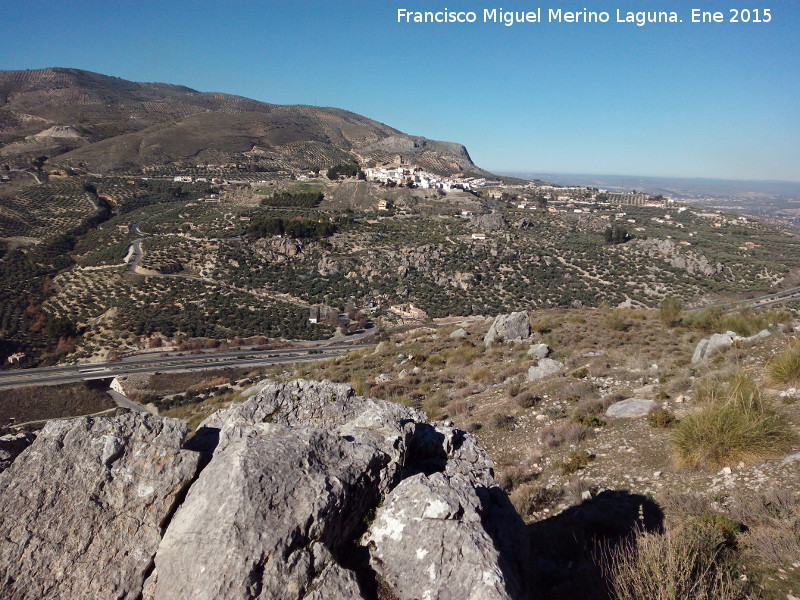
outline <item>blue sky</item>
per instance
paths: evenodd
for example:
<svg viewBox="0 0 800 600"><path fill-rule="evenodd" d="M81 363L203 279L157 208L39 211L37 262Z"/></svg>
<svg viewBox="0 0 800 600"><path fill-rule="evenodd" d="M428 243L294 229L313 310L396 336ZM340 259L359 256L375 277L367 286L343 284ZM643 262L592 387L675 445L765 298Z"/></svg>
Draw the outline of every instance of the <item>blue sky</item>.
<svg viewBox="0 0 800 600"><path fill-rule="evenodd" d="M509 2L370 0L285 1L271 0L182 1L72 0L37 2L4 0L0 34L0 70L57 66L81 68L133 80L178 83L204 91L225 91L271 102L337 106L371 117L411 134L464 143L478 165L497 171L610 173L665 176L800 180L800 3L790 0L770 0L766 3L644 0ZM579 10L609 11L612 23L568 24L397 24L396 10L475 10L481 19L483 9L532 10L537 7ZM771 23L689 24L691 7L721 11L728 19L731 8L771 8ZM636 25L614 23L616 11L676 10L684 23Z"/></svg>

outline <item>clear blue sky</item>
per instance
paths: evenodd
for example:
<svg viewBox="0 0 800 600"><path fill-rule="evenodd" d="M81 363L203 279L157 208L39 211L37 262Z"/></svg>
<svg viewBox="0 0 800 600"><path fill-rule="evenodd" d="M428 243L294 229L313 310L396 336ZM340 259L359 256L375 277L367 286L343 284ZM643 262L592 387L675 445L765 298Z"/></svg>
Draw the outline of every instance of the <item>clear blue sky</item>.
<svg viewBox="0 0 800 600"><path fill-rule="evenodd" d="M670 2L653 0L509 2L368 0L285 1L273 0L178 1L66 0L41 2L4 0L0 25L0 70L57 66L81 68L133 80L178 83L204 91L223 91L276 103L298 103L337 106L377 119L408 133L465 144L478 165L499 171L576 172L724 178L800 180L800 6L795 0ZM683 24L535 24L409 25L396 23L396 10L476 10L481 18L483 9L530 10L536 7L572 10L606 10L615 21L615 10L677 10ZM751 7L771 8L771 24L690 24L690 8L711 10Z"/></svg>

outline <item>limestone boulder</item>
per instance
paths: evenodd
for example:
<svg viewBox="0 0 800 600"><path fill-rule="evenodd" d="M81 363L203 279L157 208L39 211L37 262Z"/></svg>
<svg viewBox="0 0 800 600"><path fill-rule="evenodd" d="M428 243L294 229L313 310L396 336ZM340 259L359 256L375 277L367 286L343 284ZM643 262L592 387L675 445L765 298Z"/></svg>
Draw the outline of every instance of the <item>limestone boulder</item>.
<svg viewBox="0 0 800 600"><path fill-rule="evenodd" d="M631 398L614 403L609 406L605 412L605 416L615 418L632 418L645 416L650 412L658 407L658 403L654 400L638 398Z"/></svg>
<svg viewBox="0 0 800 600"><path fill-rule="evenodd" d="M521 311L508 314L498 315L493 322L484 338L484 343L487 347L497 342L521 342L527 340L531 334L529 315L527 311Z"/></svg>
<svg viewBox="0 0 800 600"><path fill-rule="evenodd" d="M548 358L544 358L539 360L537 364L529 368L527 376L529 381L535 381L556 373L560 371L565 365L561 362Z"/></svg>
<svg viewBox="0 0 800 600"><path fill-rule="evenodd" d="M402 481L387 497L365 539L370 552L373 567L388 583L399 600L430 598L442 600L505 600L522 597L518 565L505 560L498 549L499 541L509 528L512 534L503 540L506 544L520 539L513 529L521 530L518 517L510 508L506 509L507 525L491 532L482 516L491 510L502 511L500 503L493 506L493 490L476 487L469 477L458 474L449 477L442 473L428 475L420 474Z"/></svg>
<svg viewBox="0 0 800 600"><path fill-rule="evenodd" d="M346 551L365 515L378 499L399 481L416 421L422 420L419 412L379 400L356 397L349 385L299 380L284 384L272 384L246 402L210 417L200 429L218 431L218 441L212 458L174 516L155 557L155 569L145 589L144 598L192 598L197 600L221 598L248 598L293 599L305 597L315 590L319 577L348 587L351 577L333 557Z"/></svg>
<svg viewBox="0 0 800 600"><path fill-rule="evenodd" d="M552 350L548 345L543 343L537 344L532 344L527 353L531 356L538 359L542 359L547 358L550 354Z"/></svg>
<svg viewBox="0 0 800 600"><path fill-rule="evenodd" d="M31 445L0 476L0 504L3 508L3 517L0 521L0 587L5 597L17 600L48 598L88 599L93 598L135 599L140 597L142 588L170 515L195 477L199 460L199 453L181 449L187 426L180 420L161 418L143 413L128 413L116 417L84 418L49 422Z"/></svg>
<svg viewBox="0 0 800 600"><path fill-rule="evenodd" d="M701 340L696 347L692 359L692 363L697 363L710 358L730 348L738 337L733 331L720 334L714 334L709 338Z"/></svg>

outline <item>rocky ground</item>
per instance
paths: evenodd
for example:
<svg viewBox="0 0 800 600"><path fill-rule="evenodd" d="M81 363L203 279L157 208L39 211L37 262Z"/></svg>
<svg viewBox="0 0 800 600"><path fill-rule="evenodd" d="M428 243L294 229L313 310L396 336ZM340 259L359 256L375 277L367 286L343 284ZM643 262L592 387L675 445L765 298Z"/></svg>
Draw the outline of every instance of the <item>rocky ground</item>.
<svg viewBox="0 0 800 600"><path fill-rule="evenodd" d="M766 380L765 364L797 337L790 313L752 313L719 317L719 331L704 331L687 316L666 325L655 311L587 308L436 321L386 334L378 346L288 372L282 366L266 372L267 380L233 374L196 384L198 395L170 405L176 395L157 381L140 381L137 388L169 415L200 425L188 444L173 432L169 450L158 450L160 468L182 460L197 461L193 476L167 478L177 490L161 490L143 505L121 482L158 479L135 460L134 438L140 434L149 446L165 438L160 428L186 427L171 418L131 426L129 416L51 424L0 478L11 509L22 516L6 526L3 564L21 564L7 575L18 582L42 572L50 551L77 559L93 547L76 549L60 537L51 548L36 536L66 508L55 494L67 472L93 473L62 499L81 513L70 527L118 552L124 552L90 530L119 518L118 506L131 507L139 562L123 564L134 596L159 597L569 598L614 599L604 556L648 530L655 540L699 523L732 534L736 547L718 546L737 563L733 573L741 594L712 597L781 599L800 591L800 446L796 442L765 455L689 469L676 460L673 425L702 409L706 387L744 369L795 432L800 431L800 394L797 383L777 385ZM76 591L95 579L89 570L67 576L56 569L59 589ZM0 455L6 465L30 439L7 439ZM99 458L44 471L41 461L71 461L95 452ZM294 382L296 377L337 381L341 384ZM291 506L277 515L255 508ZM48 444L67 449L49 457ZM20 480L42 482L25 488L13 482Z"/></svg>

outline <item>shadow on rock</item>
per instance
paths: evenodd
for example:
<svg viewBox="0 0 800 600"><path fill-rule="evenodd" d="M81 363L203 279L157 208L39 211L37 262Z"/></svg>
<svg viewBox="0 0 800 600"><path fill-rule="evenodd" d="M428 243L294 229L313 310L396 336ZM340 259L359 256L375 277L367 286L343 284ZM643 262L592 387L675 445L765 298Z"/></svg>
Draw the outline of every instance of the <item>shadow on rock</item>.
<svg viewBox="0 0 800 600"><path fill-rule="evenodd" d="M198 429L194 435L184 443L183 448L189 450L199 453L200 459L198 466L198 474L210 461L219 442L220 429L215 427L207 427L203 426Z"/></svg>

